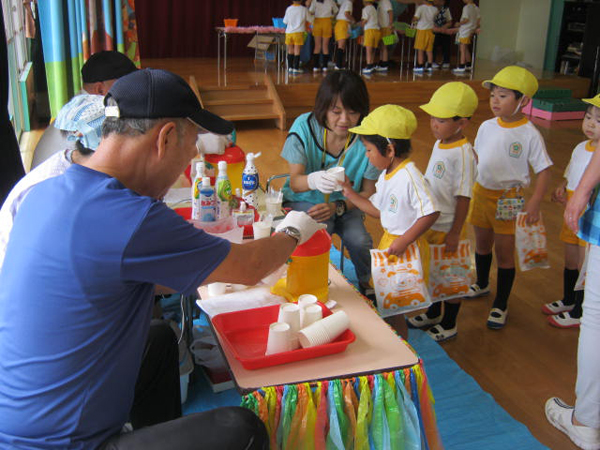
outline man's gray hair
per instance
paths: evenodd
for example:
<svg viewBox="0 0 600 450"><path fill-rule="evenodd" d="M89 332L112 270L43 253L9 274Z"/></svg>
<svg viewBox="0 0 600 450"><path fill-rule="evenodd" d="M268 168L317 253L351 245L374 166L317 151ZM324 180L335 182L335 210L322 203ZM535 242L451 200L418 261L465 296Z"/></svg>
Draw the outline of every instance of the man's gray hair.
<svg viewBox="0 0 600 450"><path fill-rule="evenodd" d="M102 126L102 138L105 138L111 134L134 136L142 135L146 133L159 123L167 120L171 120L176 123L178 137L181 138L188 119L180 118L169 119L167 118L149 119L145 118L126 118L106 117ZM113 98L108 98L106 101L106 106L118 106L116 102Z"/></svg>

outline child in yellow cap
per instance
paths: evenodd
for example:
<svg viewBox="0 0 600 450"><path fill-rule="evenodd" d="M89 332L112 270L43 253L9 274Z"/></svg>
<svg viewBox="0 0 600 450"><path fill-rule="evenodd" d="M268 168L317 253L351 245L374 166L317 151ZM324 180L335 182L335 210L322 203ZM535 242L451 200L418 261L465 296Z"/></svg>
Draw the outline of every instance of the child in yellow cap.
<svg viewBox="0 0 600 450"><path fill-rule="evenodd" d="M565 244L565 265L563 275L563 299L542 305L542 311L547 314L550 325L561 328L579 328L582 314L583 290L574 290L584 258L586 243L568 228L564 220L559 237ZM600 142L600 93L593 98L582 100L590 105L585 114L582 124L582 131L588 139L578 144L573 151L570 161L565 171L563 180L559 186L553 193L552 200L565 205L571 197Z"/></svg>
<svg viewBox="0 0 600 450"><path fill-rule="evenodd" d="M388 254L398 256L403 254L410 244L417 240L436 220L439 214L433 198L421 173L409 157L411 146L410 138L417 126L416 118L411 111L396 105L382 105L366 116L358 127L351 128L350 131L359 135L366 149L366 155L372 165L382 171L376 184L376 193L369 198L362 197L353 190L350 182L342 183L344 195L366 214L380 219L384 234L379 244L378 249L388 249ZM391 316L401 318L392 324L402 336L407 337L406 323L402 316Z"/></svg>
<svg viewBox="0 0 600 450"><path fill-rule="evenodd" d="M530 224L538 222L540 218L540 203L548 187L552 162L548 155L543 138L537 129L521 112L521 108L527 105L538 89L538 82L532 73L520 66L508 66L499 71L492 79L483 82L484 87L490 89L490 107L496 117L481 123L475 141L475 150L478 156L478 175L473 190L472 207L468 220L474 227L476 242L476 259L477 281L471 288L468 297L476 297L490 293L489 275L494 247L498 269L496 296L487 320L488 329L500 329L506 324L508 301L515 275L514 251L515 243L515 222L517 213L521 211L527 213L526 222ZM525 203L522 192L530 183L529 166L537 174L532 197Z"/></svg>
<svg viewBox="0 0 600 450"><path fill-rule="evenodd" d="M441 215L424 235L424 239L427 243L437 245L445 244L445 251L450 254L457 251L460 238L465 236L464 227L469 208L473 184L477 174L475 153L471 144L466 138L463 131L468 124L478 105L477 95L471 87L461 82L450 82L441 86L432 96L429 102L419 107L430 115L430 127L436 139L425 175L426 180L436 200ZM427 333L439 343L456 337L457 331L456 321L460 307L460 299L453 299L435 303L425 312L407 320L410 327L419 328L431 326Z"/></svg>
<svg viewBox="0 0 600 450"><path fill-rule="evenodd" d="M286 26L285 39L285 43L287 47L287 52L288 72L295 74L304 73L300 66L300 50L305 41L306 23L308 16L308 9L302 5L302 0L292 0L292 4L287 8L284 16L283 21Z"/></svg>

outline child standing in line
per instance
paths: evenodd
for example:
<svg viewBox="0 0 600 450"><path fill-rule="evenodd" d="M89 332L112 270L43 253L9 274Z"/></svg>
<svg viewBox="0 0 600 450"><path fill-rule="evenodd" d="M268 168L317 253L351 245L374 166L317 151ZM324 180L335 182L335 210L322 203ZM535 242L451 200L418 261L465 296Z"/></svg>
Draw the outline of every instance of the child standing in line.
<svg viewBox="0 0 600 450"><path fill-rule="evenodd" d="M584 259L586 242L578 238L563 222L559 238L565 243L565 265L563 275L563 299L543 305L541 310L548 315L548 322L555 327L564 328L579 327L582 314L582 309L584 290L575 291L574 288ZM583 99L583 101L590 104L585 114L582 124L582 131L588 139L578 144L573 151L569 164L565 170L563 183L553 192L552 200L565 205L572 196L600 141L600 93L591 99Z"/></svg>
<svg viewBox="0 0 600 450"><path fill-rule="evenodd" d="M352 0L342 0L336 18L336 22L334 31L337 47L335 58L335 69L340 70L344 68L345 64L345 50L347 41L349 37L349 32L350 24L355 22L353 15L352 17L353 7Z"/></svg>
<svg viewBox="0 0 600 450"><path fill-rule="evenodd" d="M306 25L308 11L306 7L302 5L302 0L292 0L292 4L286 10L283 21L286 26L285 41L287 48L287 52L288 72L296 75L304 72L299 66L300 62L300 51L305 39Z"/></svg>
<svg viewBox="0 0 600 450"><path fill-rule="evenodd" d="M363 40L363 44L366 50L366 67L362 69L362 74L372 74L375 69L374 58L375 60L375 51L378 47L381 36L380 29L378 23L378 16L377 11L373 4L373 0L363 0L364 6L362 10L361 21L361 25L364 31Z"/></svg>
<svg viewBox="0 0 600 450"><path fill-rule="evenodd" d="M461 74L472 69L471 53L469 48L472 42L472 37L476 30L479 28L481 19L479 9L475 4L473 0L463 0L465 5L463 8L460 21L456 24L459 28L457 35L457 38L459 42L459 56L460 60L458 68L453 69L453 73Z"/></svg>
<svg viewBox="0 0 600 450"><path fill-rule="evenodd" d="M435 0L434 5L438 7L438 12L434 20L434 39L433 56L432 69L438 69L440 68L445 69L450 69L450 52L452 40L451 35L444 32L452 25L452 16L448 4L448 0ZM442 59L442 63L438 64L436 61L437 51L441 47Z"/></svg>
<svg viewBox="0 0 600 450"><path fill-rule="evenodd" d="M517 214L522 210L527 213L526 223L537 223L540 217L540 203L547 189L550 177L549 167L553 164L547 153L542 136L522 113L521 108L526 106L538 89L538 83L533 74L520 66L508 66L499 71L492 79L483 82L484 87L490 89L490 107L496 117L483 122L479 128L475 141L475 147L478 157L478 175L473 191L473 202L468 221L474 226L476 242L476 256L477 282L471 286L468 297L476 297L490 293L489 276L492 259L492 251L495 246L498 270L496 297L487 320L487 326L491 329L502 329L506 323L509 297L515 276L514 250L515 246L515 222ZM521 190L530 184L529 164L536 175L533 195L525 205Z"/></svg>
<svg viewBox="0 0 600 450"><path fill-rule="evenodd" d="M313 54L314 61L313 72L321 71L326 72L328 68L329 56L329 42L333 33L332 17L338 12L338 7L334 0L312 0L308 11L315 16L312 33L315 43Z"/></svg>
<svg viewBox="0 0 600 450"><path fill-rule="evenodd" d="M441 215L423 237L428 244L438 245L445 244L445 253L455 253L458 249L459 240L465 237L465 222L468 214L473 184L477 175L476 158L471 143L465 138L463 130L468 124L478 105L477 95L471 87L461 82L448 82L435 91L429 102L419 107L430 115L430 127L436 139L425 175L427 181L435 198ZM408 319L409 327L421 328L433 325L426 333L439 343L456 337L457 333L456 321L461 303L460 298L435 303L428 308L427 312Z"/></svg>
<svg viewBox="0 0 600 450"><path fill-rule="evenodd" d="M417 52L417 65L412 69L416 73L423 73L425 71L432 72L434 34L433 31L435 18L439 10L431 4L431 0L427 0L417 8L412 21L416 23L416 33L414 47ZM424 67L425 59L425 53L427 57L427 61Z"/></svg>
<svg viewBox="0 0 600 450"><path fill-rule="evenodd" d="M377 7L378 19L378 23L380 28L382 40L380 42L380 61L376 67L375 70L379 72L387 72L389 68L389 54L387 46L383 40L383 38L392 34L393 10L390 0L379 0L379 3Z"/></svg>
<svg viewBox="0 0 600 450"><path fill-rule="evenodd" d="M429 229L439 216L438 209L421 173L409 157L411 147L410 138L417 126L416 118L411 111L396 105L384 105L377 108L364 118L360 125L349 130L359 135L366 149L366 155L372 165L382 171L376 184L376 193L369 198L362 197L354 191L348 181L342 184L344 195L366 214L380 219L384 234L379 244L378 249L388 249L388 254L399 256L418 238ZM389 317L390 324L406 339L407 329L403 315Z"/></svg>

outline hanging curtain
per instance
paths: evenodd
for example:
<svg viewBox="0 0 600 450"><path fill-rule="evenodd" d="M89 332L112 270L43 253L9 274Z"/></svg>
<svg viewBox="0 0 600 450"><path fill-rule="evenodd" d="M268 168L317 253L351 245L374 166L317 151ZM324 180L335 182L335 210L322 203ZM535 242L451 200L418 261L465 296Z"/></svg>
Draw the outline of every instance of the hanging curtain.
<svg viewBox="0 0 600 450"><path fill-rule="evenodd" d="M5 198L13 187L25 174L16 135L11 123L8 110L9 88L8 55L3 13L0 7L0 143L0 207L4 202Z"/></svg>
<svg viewBox="0 0 600 450"><path fill-rule="evenodd" d="M116 50L126 54L139 67L140 63L134 0L39 0L38 5L51 114L54 118L60 108L82 88L81 67L90 55L102 50Z"/></svg>

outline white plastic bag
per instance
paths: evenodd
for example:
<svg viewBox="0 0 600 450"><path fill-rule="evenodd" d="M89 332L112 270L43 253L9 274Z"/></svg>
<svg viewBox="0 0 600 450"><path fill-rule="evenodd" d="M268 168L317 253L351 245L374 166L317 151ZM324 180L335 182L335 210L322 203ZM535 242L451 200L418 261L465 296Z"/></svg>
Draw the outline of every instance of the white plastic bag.
<svg viewBox="0 0 600 450"><path fill-rule="evenodd" d="M515 241L520 270L525 271L537 268L549 268L547 247L546 246L546 231L540 213L540 220L536 223L530 225L526 223L527 213L519 213L516 220Z"/></svg>
<svg viewBox="0 0 600 450"><path fill-rule="evenodd" d="M472 259L471 245L469 240L461 240L455 253L450 254L445 252L445 245L429 245L429 278L428 283L429 293L433 302L463 297L468 293L470 285L474 283L474 275Z"/></svg>
<svg viewBox="0 0 600 450"><path fill-rule="evenodd" d="M427 307L431 304L428 292L425 284L419 251L417 246L414 242L407 249L401 257L388 256L386 250L371 250L372 275L377 301L377 308L380 315L384 317L400 314Z"/></svg>

